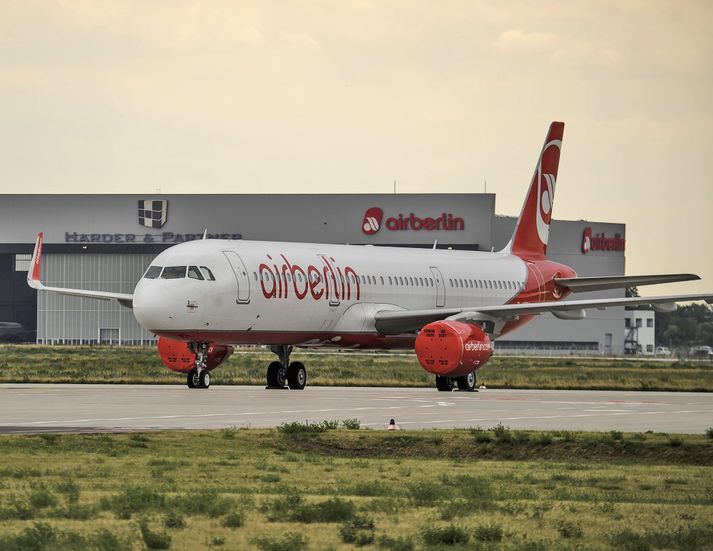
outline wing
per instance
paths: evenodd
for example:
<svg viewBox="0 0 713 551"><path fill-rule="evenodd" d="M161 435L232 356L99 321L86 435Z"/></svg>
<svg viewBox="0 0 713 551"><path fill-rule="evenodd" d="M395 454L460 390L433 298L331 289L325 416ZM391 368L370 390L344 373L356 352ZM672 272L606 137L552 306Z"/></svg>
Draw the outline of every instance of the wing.
<svg viewBox="0 0 713 551"><path fill-rule="evenodd" d="M555 278L555 284L568 288L571 292L584 292L605 290L675 282L695 280L699 280L701 278L694 274L666 274L664 275L619 276L578 277L576 278Z"/></svg>
<svg viewBox="0 0 713 551"><path fill-rule="evenodd" d="M451 308L443 308L428 310L420 310L378 311L375 317L375 327L380 333L389 335L417 331L425 325L431 322L448 318L453 320L468 321L483 319L506 321L516 319L521 315L533 315L549 312L555 314L590 309L603 309L615 307L649 305L664 310L672 310L675 304L681 302L705 301L709 304L713 303L713 294L691 294L689 295L672 295L652 297L641 297L598 299L509 304L494 306Z"/></svg>
<svg viewBox="0 0 713 551"><path fill-rule="evenodd" d="M32 258L31 269L28 273L27 280L29 286L35 289L55 292L66 295L97 299L102 300L116 300L124 307L132 308L133 302L133 294L86 290L45 286L40 279L42 255L43 233L39 232L37 238L36 243Z"/></svg>

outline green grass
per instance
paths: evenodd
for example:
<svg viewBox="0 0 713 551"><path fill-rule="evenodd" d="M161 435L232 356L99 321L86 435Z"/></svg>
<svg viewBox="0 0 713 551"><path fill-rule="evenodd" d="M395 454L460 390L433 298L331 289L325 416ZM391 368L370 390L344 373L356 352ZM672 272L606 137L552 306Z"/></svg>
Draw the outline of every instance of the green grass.
<svg viewBox="0 0 713 551"><path fill-rule="evenodd" d="M478 380L491 388L623 390L713 391L713 362L654 361L611 358L549 358L496 356L478 372ZM95 383L146 383L185 384L185 377L164 368L155 348L119 347L1 345L0 350L0 382ZM309 385L432 387L434 377L422 369L413 354L310 353L296 349L292 357L308 364ZM276 357L267 350L238 351L222 366L212 373L212 384L237 384L264 385L266 365Z"/></svg>
<svg viewBox="0 0 713 551"><path fill-rule="evenodd" d="M396 550L449 549L713 549L713 441L705 435L682 435L680 445L672 445L665 434L530 432L518 437L507 426L492 429L398 432L334 429L317 432L285 432L278 430L234 430L228 438L223 431L169 432L117 435L0 436L0 549L259 549L266 550L379 549ZM488 442L477 437L489 434Z"/></svg>

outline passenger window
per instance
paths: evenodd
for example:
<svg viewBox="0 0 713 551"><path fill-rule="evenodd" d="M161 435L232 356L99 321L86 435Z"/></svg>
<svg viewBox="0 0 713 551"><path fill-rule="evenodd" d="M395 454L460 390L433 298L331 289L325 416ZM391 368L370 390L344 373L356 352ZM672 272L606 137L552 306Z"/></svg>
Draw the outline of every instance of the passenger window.
<svg viewBox="0 0 713 551"><path fill-rule="evenodd" d="M384 285L385 281L384 283L384 278L383 276L379 276L381 285Z"/></svg>
<svg viewBox="0 0 713 551"><path fill-rule="evenodd" d="M389 285L392 285L392 280L391 276L388 276L388 279Z"/></svg>
<svg viewBox="0 0 713 551"><path fill-rule="evenodd" d="M201 271L205 277L205 279L212 281L215 281L215 278L212 272L208 267L204 266L200 266Z"/></svg>
<svg viewBox="0 0 713 551"><path fill-rule="evenodd" d="M204 278L197 266L189 266L188 271L188 277L194 279L200 280L204 280Z"/></svg>
<svg viewBox="0 0 713 551"><path fill-rule="evenodd" d="M146 272L144 276L144 278L149 279L154 279L158 278L161 273L163 267L159 266L150 266Z"/></svg>
<svg viewBox="0 0 713 551"><path fill-rule="evenodd" d="M173 266L169 267L165 267L160 278L164 279L177 279L186 277L186 266Z"/></svg>

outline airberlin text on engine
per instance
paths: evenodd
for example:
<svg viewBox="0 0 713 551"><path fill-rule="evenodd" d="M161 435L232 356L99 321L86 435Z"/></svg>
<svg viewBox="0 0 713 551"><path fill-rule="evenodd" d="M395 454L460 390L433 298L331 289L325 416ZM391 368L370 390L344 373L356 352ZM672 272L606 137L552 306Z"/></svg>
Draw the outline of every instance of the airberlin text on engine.
<svg viewBox="0 0 713 551"><path fill-rule="evenodd" d="M268 262L264 262L259 265L259 277L263 296L267 299L286 299L293 295L299 300L303 300L309 295L315 300L327 300L332 301L360 299L360 278L351 266L341 267L334 258L317 254L318 262L310 264L305 268L288 260L284 254L280 254L278 258L274 258L270 255L266 255Z"/></svg>

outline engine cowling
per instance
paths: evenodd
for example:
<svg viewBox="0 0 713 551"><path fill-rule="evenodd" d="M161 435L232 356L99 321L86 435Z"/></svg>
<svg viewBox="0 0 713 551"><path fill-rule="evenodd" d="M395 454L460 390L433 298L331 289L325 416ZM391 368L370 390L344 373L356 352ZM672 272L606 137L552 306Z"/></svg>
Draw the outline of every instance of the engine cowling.
<svg viewBox="0 0 713 551"><path fill-rule="evenodd" d="M192 370L195 366L196 354L190 348L187 342L177 341L163 337L159 337L158 342L158 348L159 354L164 365L169 369L176 372L186 373ZM233 346L219 345L211 343L208 347L206 362L206 369L210 371L216 368L224 362L233 352Z"/></svg>
<svg viewBox="0 0 713 551"><path fill-rule="evenodd" d="M422 328L417 336L415 344L415 351L420 364L425 370L437 375L452 377L463 376L477 369L487 362L491 356L493 351L492 344L489 338L479 326L455 321L447 321L443 320L431 323Z"/></svg>

